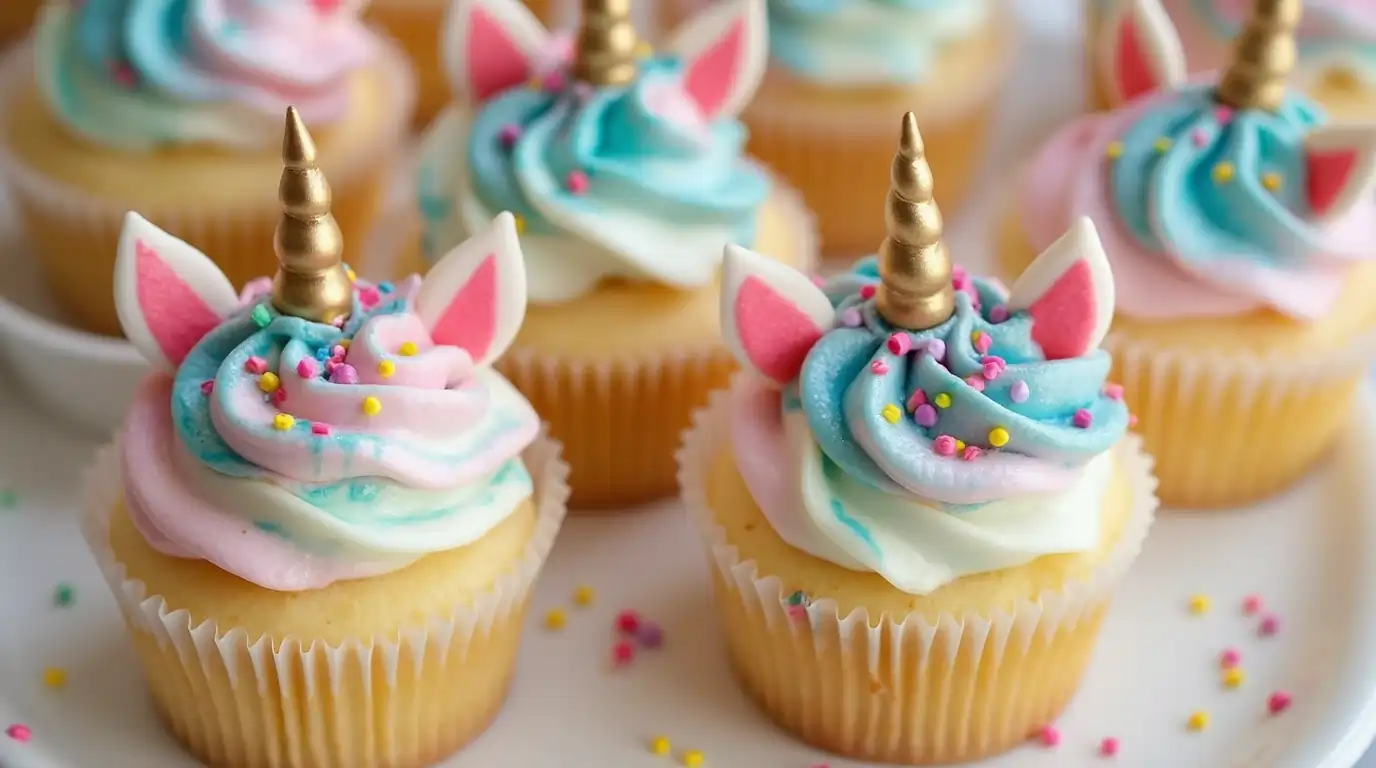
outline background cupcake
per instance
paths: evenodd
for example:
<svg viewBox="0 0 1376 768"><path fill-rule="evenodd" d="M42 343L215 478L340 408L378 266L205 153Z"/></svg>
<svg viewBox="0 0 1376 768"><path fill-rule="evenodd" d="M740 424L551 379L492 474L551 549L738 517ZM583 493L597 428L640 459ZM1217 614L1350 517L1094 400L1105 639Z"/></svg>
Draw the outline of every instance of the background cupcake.
<svg viewBox="0 0 1376 768"><path fill-rule="evenodd" d="M1021 180L1001 255L1007 275L1019 272L1068 222L1087 215L1096 222L1115 270L1118 315L1105 346L1115 357L1114 379L1123 385L1148 451L1156 457L1163 502L1185 506L1239 505L1286 487L1318 460L1344 421L1376 352L1376 250L1371 241L1376 211L1368 192L1376 164L1376 129L1330 124L1311 100L1287 91L1284 82L1300 0L1259 3L1239 41L1237 58L1218 77L1185 84L1179 44L1157 0L1136 0L1109 35L1123 44L1116 54L1123 91L1143 90L1146 94L1113 112L1072 121L1038 151Z"/></svg>
<svg viewBox="0 0 1376 768"><path fill-rule="evenodd" d="M38 11L42 4L42 0L10 0L0 5L0 44L19 39L32 27Z"/></svg>
<svg viewBox="0 0 1376 768"><path fill-rule="evenodd" d="M846 3L805 0L769 0L770 71L743 117L750 131L750 150L797 187L819 218L824 252L852 256L870 252L883 236L882 223L872 213L881 206L894 115L912 109L921 119L934 170L943 179L942 199L949 211L964 198L981 159L988 127L1013 48L1010 26L996 0L862 0Z"/></svg>
<svg viewBox="0 0 1376 768"><path fill-rule="evenodd" d="M88 475L85 534L122 610L158 710L172 732L198 759L214 765L293 765L308 753L313 764L340 766L430 766L481 733L503 702L517 652L526 598L561 522L566 491L556 445L537 439L538 418L528 403L488 365L513 338L525 304L521 253L510 214L438 263L423 283L417 276L396 285L353 282L340 261L341 234L329 213L329 188L314 163L314 147L294 112L289 114L282 191L285 212L275 240L282 267L274 281L256 280L238 299L225 276L198 251L132 213L120 244L116 297L129 340L162 371L150 375L132 404L123 432Z"/></svg>
<svg viewBox="0 0 1376 768"><path fill-rule="evenodd" d="M325 4L294 0L266 4L208 0L182 2L91 0L47 5L31 40L13 52L0 74L0 162L23 224L61 309L81 328L111 335L119 333L110 283L117 239L125 212L138 209L211 256L236 286L273 269L269 244L277 213L270 183L276 172L281 112L291 100L320 128L320 142L335 183L335 211L350 242L360 243L371 224L412 109L414 83L403 56L360 25L359 3Z"/></svg>
<svg viewBox="0 0 1376 768"><path fill-rule="evenodd" d="M1037 260L1011 290L951 268L913 115L908 113L885 218L892 230L877 254L819 288L807 278L740 248L727 255L722 320L739 361L750 371L699 416L679 459L685 502L711 553L713 581L733 663L745 689L775 721L810 743L855 759L920 765L977 760L1015 746L1058 715L1079 686L1114 586L1138 552L1155 509L1149 463L1135 438L1123 439L1130 416L1115 392L1104 388L1110 360L1098 347L1112 312L1112 279L1091 225L1083 221Z"/></svg>
<svg viewBox="0 0 1376 768"><path fill-rule="evenodd" d="M527 10L513 0L466 0L456 6L446 57L463 101L445 111L423 141L419 173L425 251L433 257L468 235L496 210L513 210L520 220L532 308L510 352L497 364L549 422L552 435L563 443L571 468L574 507L622 507L673 493L673 452L693 410L706 402L707 392L726 383L733 365L717 330L717 282L722 246L735 238L762 245L793 265L807 265L812 255L811 218L796 196L743 154L744 129L733 117L752 93L764 64L765 18L761 0L722 3L694 19L658 54L638 46L627 4L588 2L572 62L563 61Z"/></svg>

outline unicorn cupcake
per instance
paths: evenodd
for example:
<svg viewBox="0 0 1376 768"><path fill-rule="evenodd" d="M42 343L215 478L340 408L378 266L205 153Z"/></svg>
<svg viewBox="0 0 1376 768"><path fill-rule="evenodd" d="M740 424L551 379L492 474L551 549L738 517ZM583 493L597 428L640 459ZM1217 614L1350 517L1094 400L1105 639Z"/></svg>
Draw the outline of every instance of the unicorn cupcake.
<svg viewBox="0 0 1376 768"><path fill-rule="evenodd" d="M1287 90L1285 81L1296 58L1294 32L1300 20L1301 0L1260 1L1237 38L1233 57L1220 75L1186 83L1180 44L1158 0L1136 0L1118 16L1115 84L1133 100L1113 112L1072 121L1035 154L1020 182L1001 255L1007 274L1018 272L1071 221L1087 216L1096 222L1113 266L1118 295L1114 332L1105 343L1148 450L1157 457L1163 502L1188 506L1222 506L1247 502L1286 487L1318 460L1346 419L1352 400L1376 354L1376 251L1371 242L1376 213L1368 191L1376 165L1376 129L1331 124L1312 100Z"/></svg>
<svg viewBox="0 0 1376 768"><path fill-rule="evenodd" d="M288 111L281 185L282 213L273 243L280 265L275 278L252 281L240 296L210 259L136 214L128 214L116 261L116 302L126 336L155 367L130 407L123 431L87 471L84 534L119 604L159 713L175 737L201 761L216 766L311 764L339 766L421 766L434 764L481 733L500 707L513 671L527 597L562 520L567 492L557 446L541 438L534 409L490 365L516 334L525 308L524 271L513 219L507 213L437 263L428 276L390 284L355 280L341 261L343 234L330 213L331 189L317 165L315 146L295 110Z"/></svg>
<svg viewBox="0 0 1376 768"><path fill-rule="evenodd" d="M571 465L574 507L621 507L673 493L673 452L694 408L704 404L709 390L726 384L734 364L716 325L721 248L735 240L770 250L786 263L805 268L813 259L812 219L795 194L744 154L745 130L734 117L750 98L764 68L766 37L763 0L734 0L716 5L689 21L658 53L639 43L627 0L588 0L573 45L561 45L515 0L463 0L455 6L446 35L445 58L460 101L445 111L423 141L419 175L419 204L424 219L423 250L431 260L480 227L496 210L512 210L521 226L531 305L524 327L499 367L531 400L564 445Z"/></svg>
<svg viewBox="0 0 1376 768"><path fill-rule="evenodd" d="M722 299L723 327L745 373L700 412L680 454L683 498L710 554L716 596L733 663L744 688L776 722L810 743L857 760L923 764L974 761L1011 748L1060 713L1077 689L1114 588L1138 552L1156 508L1149 461L1126 431L1130 415L1120 398L1105 388L1111 359L1098 346L1113 312L1113 280L1092 224L1080 220L1031 264L1010 290L953 266L942 236L942 223L915 118L906 114L884 217L888 232L878 252L823 285L741 247L728 248Z"/></svg>

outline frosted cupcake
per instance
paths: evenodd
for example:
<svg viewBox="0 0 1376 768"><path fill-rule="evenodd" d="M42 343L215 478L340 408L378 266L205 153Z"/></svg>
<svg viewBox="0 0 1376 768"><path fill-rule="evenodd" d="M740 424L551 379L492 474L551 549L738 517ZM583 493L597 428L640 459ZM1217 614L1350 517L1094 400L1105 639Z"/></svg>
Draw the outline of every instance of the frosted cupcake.
<svg viewBox="0 0 1376 768"><path fill-rule="evenodd" d="M440 48L447 10L453 4L452 0L371 0L366 18L380 26L403 46L411 59L418 77L419 91L415 120L417 126L426 126L450 101L451 93L441 58ZM561 4L555 0L525 0L525 4L535 16L547 23L553 22Z"/></svg>
<svg viewBox="0 0 1376 768"><path fill-rule="evenodd" d="M951 210L964 199L983 156L987 132L1014 47L1010 25L997 0L860 0L856 2L817 2L813 0L769 0L770 64L763 83L743 117L750 131L750 150L795 186L819 218L824 253L853 257L867 252L883 237L882 224L872 213L881 208L893 115L912 108L922 122L933 168L943 181L943 203Z"/></svg>
<svg viewBox="0 0 1376 768"><path fill-rule="evenodd" d="M1009 275L1018 272L1070 222L1087 215L1098 225L1117 279L1117 318L1106 346L1115 359L1114 379L1123 384L1148 451L1157 457L1163 502L1183 506L1219 506L1245 503L1286 487L1308 469L1331 443L1376 355L1376 249L1371 241L1376 210L1368 191L1376 163L1376 129L1330 124L1313 101L1285 90L1284 77L1293 57L1291 31L1299 13L1299 0L1260 3L1238 40L1235 57L1220 77L1185 83L1175 34L1156 0L1138 0L1113 37L1120 41L1118 82L1147 92L1117 111L1071 122L1038 151L1020 182L1000 256Z"/></svg>
<svg viewBox="0 0 1376 768"><path fill-rule="evenodd" d="M734 366L717 329L718 275L723 244L735 240L757 244L791 265L807 267L814 251L811 217L796 196L743 153L745 131L733 117L750 96L764 65L765 18L762 0L727 1L691 20L659 54L638 46L627 3L589 1L570 63L568 48L544 33L527 9L512 0L464 0L456 5L445 55L462 101L447 109L423 141L419 174L425 253L433 260L500 210L517 212L528 271L531 308L511 351L497 365L534 404L567 450L575 507L620 507L673 494L677 438L711 389L725 385Z"/></svg>
<svg viewBox="0 0 1376 768"><path fill-rule="evenodd" d="M906 114L885 219L891 229L878 254L822 285L743 248L728 249L722 301L723 327L746 373L699 415L680 455L684 501L710 552L712 577L735 670L745 689L775 721L807 742L857 760L921 764L974 761L1011 748L1057 717L1075 692L1091 654L1113 590L1138 552L1156 508L1149 460L1127 431L1128 410L1106 382L1111 360L1098 346L1112 316L1113 282L1092 225L1082 220L1036 260L1010 291L951 266L913 113Z"/></svg>
<svg viewBox="0 0 1376 768"><path fill-rule="evenodd" d="M1304 0L1304 22L1296 32L1299 58L1293 82L1338 117L1376 119L1376 6L1366 0ZM1256 0L1162 0L1161 5L1176 29L1190 73L1200 73L1222 68L1228 63L1233 40L1240 31ZM1086 0L1091 99L1100 110L1122 103L1124 96L1115 80L1112 58L1118 47L1105 31L1125 28L1119 16L1132 7L1132 0Z"/></svg>
<svg viewBox="0 0 1376 768"><path fill-rule="evenodd" d="M436 264L428 276L393 284L353 281L340 261L341 232L329 213L329 187L315 165L313 144L296 114L289 112L281 188L285 212L274 241L281 266L275 279L253 281L239 297L209 258L135 214L129 214L117 256L116 299L126 335L160 369L142 384L116 442L102 451L86 479L85 536L117 599L158 711L175 737L200 760L214 766L305 765L415 767L433 764L480 734L502 705L515 661L527 597L561 523L567 490L556 444L538 437L539 422L531 406L489 364L513 339L525 308L523 263L510 214Z"/></svg>
<svg viewBox="0 0 1376 768"><path fill-rule="evenodd" d="M359 243L371 225L412 109L414 82L403 56L361 25L357 2L204 0L170 3L153 0L90 0L49 3L31 40L15 50L0 69L0 170L56 300L77 327L110 335L119 333L112 293L113 256L125 212L138 209L212 257L236 285L273 269L268 248L278 209L266 180L276 174L281 111L293 101L316 126L336 188L334 207L349 242Z"/></svg>

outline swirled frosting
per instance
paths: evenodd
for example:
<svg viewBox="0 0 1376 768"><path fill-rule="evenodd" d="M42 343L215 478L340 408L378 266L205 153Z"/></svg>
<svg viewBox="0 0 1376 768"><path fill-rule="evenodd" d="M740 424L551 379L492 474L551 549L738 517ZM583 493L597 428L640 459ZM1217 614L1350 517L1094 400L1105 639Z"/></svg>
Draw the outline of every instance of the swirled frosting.
<svg viewBox="0 0 1376 768"><path fill-rule="evenodd" d="M181 364L172 380L154 376L142 389L126 423L123 458L131 518L153 547L170 556L203 559L270 590L303 590L398 569L429 553L456 548L478 539L513 512L532 493L533 483L518 454L535 438L538 420L528 403L497 373L477 367L464 349L433 344L410 304L420 281L414 277L398 286L357 283L354 312L341 328L276 314L266 299L266 280L249 287L243 309L202 339Z"/></svg>
<svg viewBox="0 0 1376 768"><path fill-rule="evenodd" d="M929 77L943 51L972 35L987 23L992 7L989 0L769 0L770 51L776 62L796 75L811 81L844 85L920 83Z"/></svg>
<svg viewBox="0 0 1376 768"><path fill-rule="evenodd" d="M1347 262L1370 257L1369 236L1376 221L1376 205L1363 200L1342 220L1323 226L1310 213L1305 196L1305 138L1324 119L1315 104L1291 94L1278 112L1220 109L1209 86L1199 85L1140 99L1111 114L1082 118L1066 126L1036 155L1020 191L1023 226L1034 249L1048 246L1071 221L1085 215L1094 220L1113 265L1118 309L1126 315L1145 319L1233 315L1268 307L1301 319L1323 314L1339 293Z"/></svg>
<svg viewBox="0 0 1376 768"><path fill-rule="evenodd" d="M682 68L675 59L659 58L642 61L637 80L629 86L596 89L572 81L556 70L526 87L513 89L484 104L469 122L454 109L442 116L423 147L419 186L427 255L433 259L488 222L494 211L512 210L522 223L529 293L532 302L551 303L578 298L607 277L621 277L685 288L704 286L715 276L724 242L753 242L758 212L771 193L766 174L742 154L747 132L735 119L706 120L681 90Z"/></svg>
<svg viewBox="0 0 1376 768"><path fill-rule="evenodd" d="M1311 72L1332 67L1347 69L1368 82L1376 82L1376 6L1366 0L1305 0L1304 13L1296 36L1302 70ZM1181 30L1187 45L1195 37L1208 37L1187 48L1191 63L1218 65L1216 58L1236 36L1252 7L1252 0L1168 0L1168 6L1179 6L1173 11L1180 27L1199 27L1202 34L1191 35L1188 30ZM1190 16L1195 20L1192 24L1179 16Z"/></svg>
<svg viewBox="0 0 1376 768"><path fill-rule="evenodd" d="M280 143L281 110L291 103L314 125L324 125L343 116L349 104L348 76L373 58L378 42L360 21L358 3L338 0L284 0L268 3L251 0L85 0L81 2L49 4L40 22L36 40L36 73L43 96L64 125L85 139L119 149L146 150L165 145L206 143L239 149L259 149Z"/></svg>
<svg viewBox="0 0 1376 768"><path fill-rule="evenodd" d="M1047 360L1031 335L1031 319L1025 312L1008 313L1000 286L956 271L956 312L937 328L914 332L895 329L879 315L873 297L879 278L873 256L824 286L840 321L811 348L797 382L776 393L755 382L736 390L732 426L736 457L747 486L780 536L796 547L849 569L874 571L905 592L922 595L965 575L1019 565L1046 554L1085 551L1098 544L1101 501L1114 471L1109 450L1126 432L1129 416L1120 392L1105 382L1112 360L1100 349L1078 358Z"/></svg>

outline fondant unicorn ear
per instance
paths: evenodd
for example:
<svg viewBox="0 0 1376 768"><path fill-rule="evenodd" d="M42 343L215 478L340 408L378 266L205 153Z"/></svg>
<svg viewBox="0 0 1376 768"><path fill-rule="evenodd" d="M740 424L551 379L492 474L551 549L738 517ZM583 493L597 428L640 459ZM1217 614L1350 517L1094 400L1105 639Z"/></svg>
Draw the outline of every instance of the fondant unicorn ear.
<svg viewBox="0 0 1376 768"><path fill-rule="evenodd" d="M1111 269L1093 222L1082 216L1062 237L1052 244L1032 262L1012 286L1007 303L1009 310L1027 310L1033 321L1032 336L1049 360L1079 357L1097 348L1107 332L1114 314L1115 290Z"/></svg>
<svg viewBox="0 0 1376 768"><path fill-rule="evenodd" d="M1120 102L1129 101L1145 93L1177 87L1187 78L1187 64L1182 44L1171 19L1159 0L1116 0L1111 7L1100 42L1100 66L1107 72L1112 88Z"/></svg>
<svg viewBox="0 0 1376 768"><path fill-rule="evenodd" d="M156 366L175 369L201 339L238 308L239 300L229 280L211 260L195 248L160 229L135 212L126 215L117 250L114 280L116 311L125 335L145 359Z"/></svg>
<svg viewBox="0 0 1376 768"><path fill-rule="evenodd" d="M1309 135L1306 153L1306 195L1311 219L1321 222L1331 221L1342 217L1369 191L1376 173L1376 126L1365 125L1351 126L1336 125L1317 129Z"/></svg>
<svg viewBox="0 0 1376 768"><path fill-rule="evenodd" d="M767 61L768 38L765 0L727 0L712 4L683 24L675 33L667 49L679 57L684 67L683 87L686 93L698 106L704 118L710 120L719 116L735 116L748 102L761 82Z"/></svg>
<svg viewBox="0 0 1376 768"><path fill-rule="evenodd" d="M537 64L553 43L549 34L540 22L520 0L456 0L447 14L441 40L442 64L454 95L461 103L476 104L527 81L536 74Z"/></svg>
<svg viewBox="0 0 1376 768"><path fill-rule="evenodd" d="M744 248L729 244L725 247L722 285L721 322L724 338L740 364L781 385L785 385L796 379L810 349L833 324L835 311L825 294L806 276L787 266Z"/></svg>
<svg viewBox="0 0 1376 768"><path fill-rule="evenodd" d="M415 311L424 323L435 343L464 348L478 367L489 364L504 353L514 339L522 323L526 307L526 274L513 215L505 211L498 215L487 230L461 243L434 264L427 273L415 301Z"/></svg>

